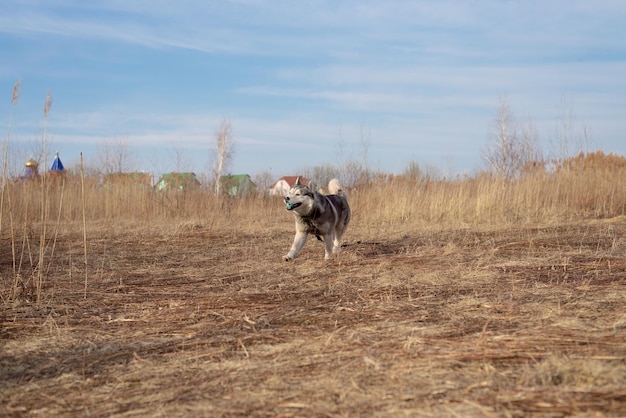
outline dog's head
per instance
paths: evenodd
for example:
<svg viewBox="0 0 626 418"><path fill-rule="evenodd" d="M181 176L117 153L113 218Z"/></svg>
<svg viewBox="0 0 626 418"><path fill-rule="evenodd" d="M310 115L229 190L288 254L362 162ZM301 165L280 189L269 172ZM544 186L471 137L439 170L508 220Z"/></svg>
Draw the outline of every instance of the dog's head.
<svg viewBox="0 0 626 418"><path fill-rule="evenodd" d="M310 187L301 183L299 176L294 184L290 189L288 193L284 198L285 207L287 211L293 211L300 215L305 216L311 212L314 200L314 194Z"/></svg>

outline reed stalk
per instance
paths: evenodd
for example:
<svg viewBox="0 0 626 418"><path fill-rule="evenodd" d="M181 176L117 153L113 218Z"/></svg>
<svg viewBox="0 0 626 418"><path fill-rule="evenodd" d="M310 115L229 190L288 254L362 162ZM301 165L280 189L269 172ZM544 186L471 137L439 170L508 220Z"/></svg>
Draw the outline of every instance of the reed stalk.
<svg viewBox="0 0 626 418"><path fill-rule="evenodd" d="M39 252L39 258L37 271L36 290L36 303L40 305L42 297L42 290L44 279L44 265L46 241L47 208L48 204L48 188L47 173L46 169L47 165L47 161L46 157L47 151L47 121L53 100L49 90L43 108L44 115L43 134L43 164L44 168L42 173L41 182L41 193L40 197L41 203L41 228Z"/></svg>
<svg viewBox="0 0 626 418"><path fill-rule="evenodd" d="M84 177L83 154L81 151L80 156L80 165L81 187L82 216L83 230L83 238L84 260L84 268L85 272L84 285L84 299L88 298L87 297L88 269L87 254L87 240L86 217L86 205L85 196Z"/></svg>
<svg viewBox="0 0 626 418"><path fill-rule="evenodd" d="M55 225L54 236L52 241L52 245L50 253L50 259L48 263L48 266L46 270L46 275L48 274L50 269L52 265L54 255L56 247L57 239L61 224L61 218L63 207L65 191L65 177L62 175L61 180L60 195L58 208L56 224Z"/></svg>
<svg viewBox="0 0 626 418"><path fill-rule="evenodd" d="M8 177L8 156L11 131L13 110L19 100L20 92L19 90L23 80L19 79L14 85L12 93L12 99L9 114L7 133L4 150L3 160L2 189L0 199L0 234L1 236L3 221L5 195L7 200L11 239L11 246L13 277L13 283L11 295L11 298L14 299L17 292L18 278L16 271L15 233L14 230L13 217L11 201L11 194L7 190L9 186Z"/></svg>

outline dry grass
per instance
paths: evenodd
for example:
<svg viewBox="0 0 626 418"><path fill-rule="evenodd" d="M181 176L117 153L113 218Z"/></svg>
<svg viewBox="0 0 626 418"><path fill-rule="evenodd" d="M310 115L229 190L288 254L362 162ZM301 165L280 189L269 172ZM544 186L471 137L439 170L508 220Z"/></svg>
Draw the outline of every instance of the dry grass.
<svg viewBox="0 0 626 418"><path fill-rule="evenodd" d="M276 200L259 198L217 202L203 194L160 195L86 186L88 286L84 294L84 244L80 194L68 183L54 254L46 254L47 268L41 303L35 304L32 283L36 275L37 245L37 204L23 191L11 195L14 208L29 208L20 217L16 246L24 249L17 297L10 297L14 282L10 238L3 232L0 254L2 313L0 320L0 416L428 416L432 417L626 416L626 285L626 217L606 202L607 213L601 216L579 195L565 193L548 196L533 182L539 193L476 179L474 183L376 186L350 193L354 216L343 252L330 262L323 262L323 246L311 239L296 262L280 261L293 239L293 221ZM57 207L58 192L49 193L50 207Z"/></svg>
<svg viewBox="0 0 626 418"><path fill-rule="evenodd" d="M115 183L116 175L103 184L95 179L46 177L29 183L7 181L11 115L4 152L0 225L0 415L5 416L464 416L511 417L626 416L626 312L626 194L621 180L626 177L626 158L600 153L582 154L546 171L544 164L532 165L520 179L504 181L487 175L444 181L394 179L349 191L354 215L343 253L324 263L322 246L312 239L296 262L281 261L293 238L293 220L273 198L219 200L207 192L157 193L141 182ZM43 155L45 168L47 118L52 102L49 92L44 105ZM19 81L13 89L11 113L19 98Z"/></svg>

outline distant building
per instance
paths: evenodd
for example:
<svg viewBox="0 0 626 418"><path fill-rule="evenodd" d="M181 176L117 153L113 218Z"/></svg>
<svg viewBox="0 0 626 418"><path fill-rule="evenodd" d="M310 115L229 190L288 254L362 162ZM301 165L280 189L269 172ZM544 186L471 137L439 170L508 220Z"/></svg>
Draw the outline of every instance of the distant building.
<svg viewBox="0 0 626 418"><path fill-rule="evenodd" d="M256 186L248 174L240 174L236 175L227 175L219 177L219 192L231 196L246 196L256 191Z"/></svg>
<svg viewBox="0 0 626 418"><path fill-rule="evenodd" d="M23 171L22 179L31 179L36 178L39 176L38 169L38 162L31 157L30 159L26 161L25 166L24 173Z"/></svg>
<svg viewBox="0 0 626 418"><path fill-rule="evenodd" d="M269 191L270 195L279 196L286 196L291 188L296 182L298 177L300 177L300 183L307 185L311 185L311 181L301 176L282 176L277 182L270 186Z"/></svg>
<svg viewBox="0 0 626 418"><path fill-rule="evenodd" d="M198 181L195 173L191 172L172 172L161 175L154 188L158 191L176 190L181 191L200 186L200 182Z"/></svg>
<svg viewBox="0 0 626 418"><path fill-rule="evenodd" d="M59 152L57 151L53 162L50 169L50 174L54 176L58 176L66 174L65 173L65 169L63 164L60 159L59 154Z"/></svg>

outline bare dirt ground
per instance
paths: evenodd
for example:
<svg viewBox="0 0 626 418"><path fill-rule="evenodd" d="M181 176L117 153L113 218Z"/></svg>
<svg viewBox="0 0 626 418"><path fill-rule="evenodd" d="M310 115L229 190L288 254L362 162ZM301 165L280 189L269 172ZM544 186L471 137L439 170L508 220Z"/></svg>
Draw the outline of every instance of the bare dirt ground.
<svg viewBox="0 0 626 418"><path fill-rule="evenodd" d="M190 223L171 230L102 227L88 237L89 271L85 298L81 233L60 235L39 307L33 304L27 288L16 302L4 300L0 322L0 416L281 416L368 416L499 417L626 416L626 218L554 226L430 231L413 230L381 237L353 228L346 236L348 246L334 260L324 263L322 245L311 239L296 262L280 261L292 241L292 220L287 218L273 229L260 227L249 232ZM0 258L4 295L12 282L10 248L3 239Z"/></svg>

